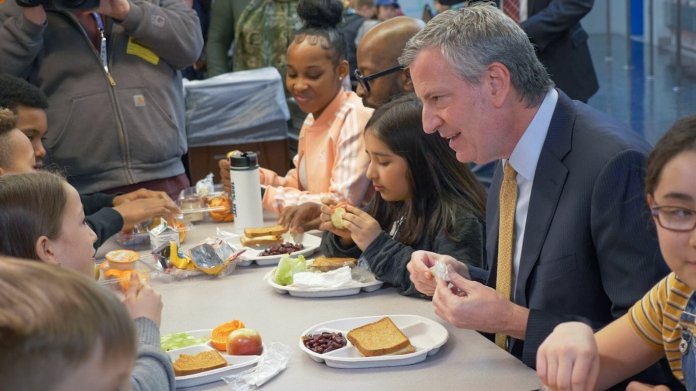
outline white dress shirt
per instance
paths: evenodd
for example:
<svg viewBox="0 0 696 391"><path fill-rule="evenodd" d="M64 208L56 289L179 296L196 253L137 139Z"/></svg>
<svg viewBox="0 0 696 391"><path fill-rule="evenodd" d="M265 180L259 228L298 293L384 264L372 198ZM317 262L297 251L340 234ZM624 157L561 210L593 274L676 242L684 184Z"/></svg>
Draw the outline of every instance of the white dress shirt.
<svg viewBox="0 0 696 391"><path fill-rule="evenodd" d="M516 204L515 221L515 234L513 254L513 295L513 300L515 294L522 249L529 204L537 165L540 155L558 99L558 92L552 88L546 95L537 112L515 147L509 159L510 164L517 173L516 180L518 188L518 196Z"/></svg>

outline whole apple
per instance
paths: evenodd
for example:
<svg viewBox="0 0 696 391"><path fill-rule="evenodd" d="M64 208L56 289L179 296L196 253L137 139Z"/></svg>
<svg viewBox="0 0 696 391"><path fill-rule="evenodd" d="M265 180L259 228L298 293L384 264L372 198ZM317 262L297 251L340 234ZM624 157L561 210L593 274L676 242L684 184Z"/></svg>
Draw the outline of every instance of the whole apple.
<svg viewBox="0 0 696 391"><path fill-rule="evenodd" d="M231 332L228 337L227 344L227 353L231 355L260 355L262 351L262 341L260 335L256 330L248 328L241 328Z"/></svg>

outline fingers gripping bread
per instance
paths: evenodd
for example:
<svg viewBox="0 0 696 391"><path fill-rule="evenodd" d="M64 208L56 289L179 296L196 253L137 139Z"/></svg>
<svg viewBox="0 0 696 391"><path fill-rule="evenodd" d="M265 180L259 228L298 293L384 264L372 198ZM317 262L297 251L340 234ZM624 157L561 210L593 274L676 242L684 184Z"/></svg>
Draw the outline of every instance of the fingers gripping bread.
<svg viewBox="0 0 696 391"><path fill-rule="evenodd" d="M415 349L408 338L393 322L390 318L386 317L376 322L371 323L354 329L348 332L347 338L362 355L367 357L391 354L405 354L414 352Z"/></svg>

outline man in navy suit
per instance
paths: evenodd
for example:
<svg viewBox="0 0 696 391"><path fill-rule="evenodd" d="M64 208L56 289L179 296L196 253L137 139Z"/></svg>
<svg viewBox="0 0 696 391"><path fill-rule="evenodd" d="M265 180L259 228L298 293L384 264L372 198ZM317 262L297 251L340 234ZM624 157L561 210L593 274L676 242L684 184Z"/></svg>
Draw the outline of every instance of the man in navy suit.
<svg viewBox="0 0 696 391"><path fill-rule="evenodd" d="M436 314L458 327L501 335L501 345L533 368L537 348L558 323L577 319L599 328L620 316L669 271L660 255L655 234L651 228L649 211L645 202L643 177L648 144L629 129L583 103L569 99L562 91L556 89L523 30L500 10L487 4L477 4L455 11L447 11L435 17L409 41L399 61L409 68L415 91L423 103L423 123L425 131L446 138L460 161L481 164L501 159L516 172L511 185L517 192L510 226L514 231L508 258L509 298L496 291L499 260L499 197L503 173L499 164L490 189L486 214L487 270L468 268L448 257L426 252L415 252L408 267L416 287L423 293L432 295ZM430 270L440 260L447 266L449 283L433 278Z"/></svg>

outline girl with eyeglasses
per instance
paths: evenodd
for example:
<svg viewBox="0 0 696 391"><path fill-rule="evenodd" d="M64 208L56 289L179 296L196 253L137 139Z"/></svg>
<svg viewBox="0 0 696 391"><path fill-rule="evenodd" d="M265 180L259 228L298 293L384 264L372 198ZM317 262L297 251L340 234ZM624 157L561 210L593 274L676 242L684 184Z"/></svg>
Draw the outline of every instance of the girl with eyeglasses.
<svg viewBox="0 0 696 391"><path fill-rule="evenodd" d="M468 265L480 267L483 259L485 191L467 166L459 162L445 140L436 134L426 134L423 130L421 117L422 106L416 95L410 94L391 101L377 109L364 130L365 148L370 160L367 173L376 193L366 209L348 205L342 219L345 228L337 229L331 222L331 209L336 201L326 199L322 209L320 229L327 231L322 238L321 251L328 256L364 258L377 278L398 288L401 293L406 295L421 296L411 281L406 267L414 250L427 250L449 255Z"/></svg>
<svg viewBox="0 0 696 391"><path fill-rule="evenodd" d="M537 358L537 373L543 383L554 389L574 390L605 389L639 372L666 356L673 374L690 390L696 390L696 288L696 116L690 116L676 122L657 144L649 157L646 182L647 201L651 209L662 254L672 272L662 280L624 315L593 335L589 326L578 322L560 324L539 348ZM670 390L665 385L654 388L634 381L628 387L632 390L651 389Z"/></svg>

